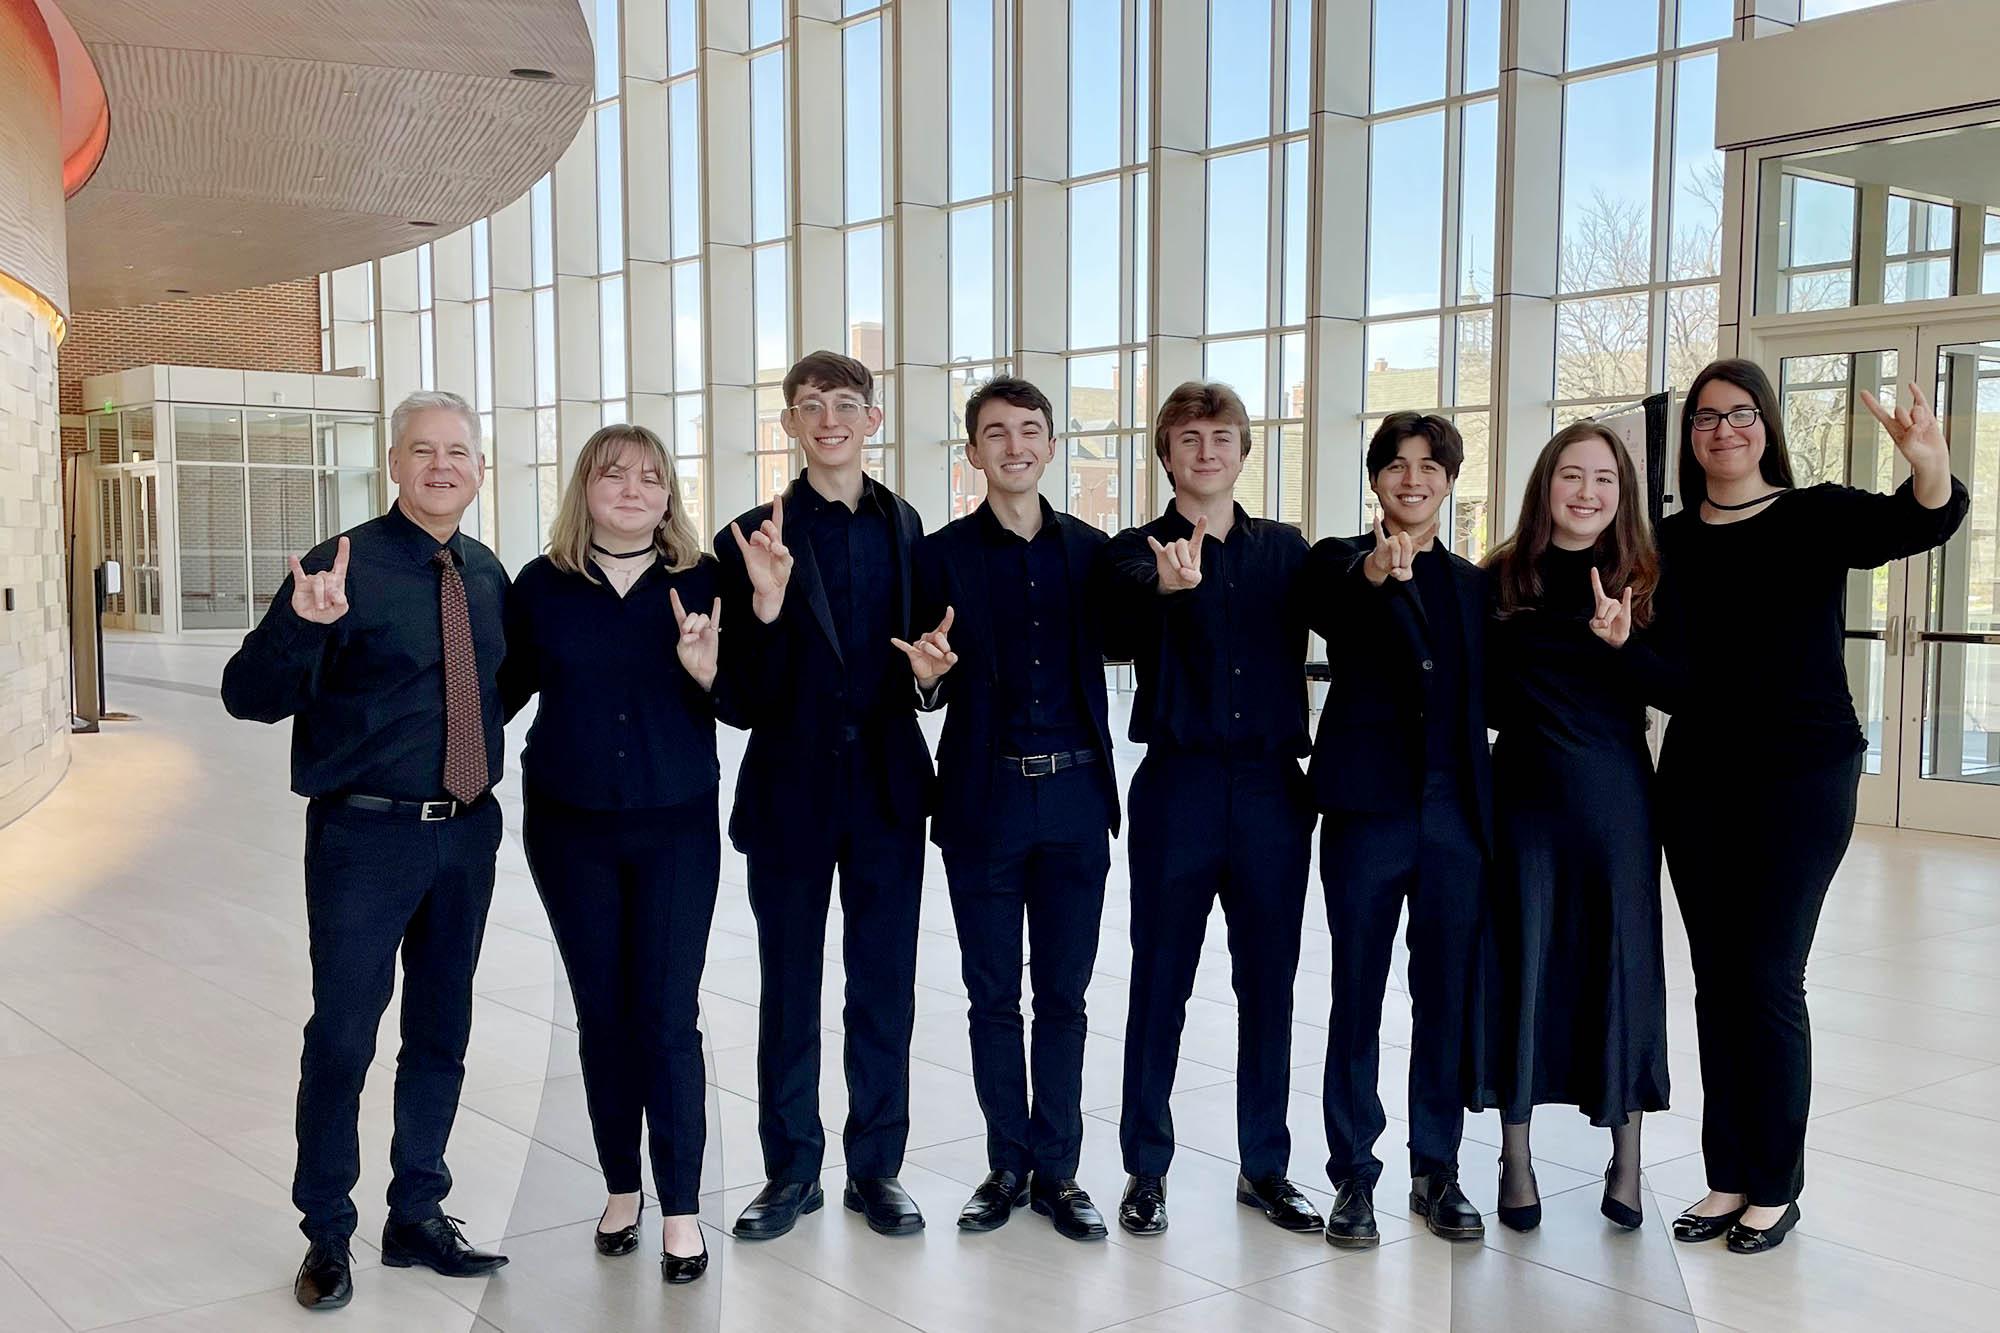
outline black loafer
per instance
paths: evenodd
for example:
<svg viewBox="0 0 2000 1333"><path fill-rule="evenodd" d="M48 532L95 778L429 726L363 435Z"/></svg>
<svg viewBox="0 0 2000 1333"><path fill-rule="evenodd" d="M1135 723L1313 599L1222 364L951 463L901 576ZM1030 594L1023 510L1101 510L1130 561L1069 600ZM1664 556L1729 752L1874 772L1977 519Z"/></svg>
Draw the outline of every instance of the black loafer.
<svg viewBox="0 0 2000 1333"><path fill-rule="evenodd" d="M844 1191L843 1202L848 1210L863 1214L870 1229L881 1235L898 1236L914 1234L923 1230L925 1223L918 1206L895 1177L883 1178L849 1178Z"/></svg>
<svg viewBox="0 0 2000 1333"><path fill-rule="evenodd" d="M312 1241L295 1279L294 1294L299 1305L310 1310L330 1310L346 1306L352 1298L351 1261L348 1238L330 1237Z"/></svg>
<svg viewBox="0 0 2000 1333"><path fill-rule="evenodd" d="M704 1239L702 1251L697 1256L678 1256L662 1251L660 1262L662 1279L666 1283L676 1285L691 1283L704 1275L708 1268L709 1258Z"/></svg>
<svg viewBox="0 0 2000 1333"><path fill-rule="evenodd" d="M1685 1243L1703 1243L1726 1235L1746 1210L1746 1205L1723 1214L1707 1216L1686 1212L1677 1217L1672 1225L1671 1230L1674 1240Z"/></svg>
<svg viewBox="0 0 2000 1333"><path fill-rule="evenodd" d="M977 1187L959 1215L957 1225L960 1230L983 1233L998 1229L1008 1221L1013 1210L1027 1203L1030 1195L1024 1183L1013 1171L995 1170Z"/></svg>
<svg viewBox="0 0 2000 1333"><path fill-rule="evenodd" d="M789 1232L800 1216L820 1210L824 1201L822 1189L818 1182L769 1181L739 1216L733 1227L733 1233L737 1238L747 1240L765 1240L777 1238Z"/></svg>
<svg viewBox="0 0 2000 1333"><path fill-rule="evenodd" d="M1164 1232L1169 1225L1165 1197L1164 1178L1159 1176L1134 1176L1129 1178L1119 1209L1119 1221L1122 1229L1133 1235L1156 1235Z"/></svg>
<svg viewBox="0 0 2000 1333"><path fill-rule="evenodd" d="M1502 1224L1517 1232L1532 1231L1538 1227L1542 1217L1542 1206L1540 1200L1538 1183L1531 1165L1529 1169L1531 1187L1537 1196L1533 1203L1511 1206L1501 1202L1496 1205L1496 1213ZM1503 1161L1501 1180L1496 1186L1496 1198L1504 1198L1504 1186L1505 1174Z"/></svg>
<svg viewBox="0 0 2000 1333"><path fill-rule="evenodd" d="M1056 1231L1067 1238L1079 1241L1101 1240L1108 1235L1108 1229L1100 1213L1087 1193L1073 1179L1065 1178L1045 1185L1037 1172L1031 1195L1031 1206L1036 1213L1049 1217Z"/></svg>
<svg viewBox="0 0 2000 1333"><path fill-rule="evenodd" d="M640 1225L640 1219L643 1215L643 1195L633 1224L607 1232L601 1229L604 1214L600 1214L599 1229L594 1231L594 1245L599 1254L609 1257L619 1257L633 1252L638 1248Z"/></svg>
<svg viewBox="0 0 2000 1333"><path fill-rule="evenodd" d="M1801 1213L1797 1203L1793 1201L1775 1223L1766 1228L1751 1228L1739 1221L1728 1229L1726 1243L1730 1252L1741 1254L1761 1253L1778 1247L1801 1219Z"/></svg>
<svg viewBox="0 0 2000 1333"><path fill-rule="evenodd" d="M447 1277L473 1277L485 1275L509 1263L507 1255L477 1251L465 1240L460 1219L434 1216L412 1223L385 1223L382 1241L382 1264L391 1267L422 1266Z"/></svg>
<svg viewBox="0 0 2000 1333"><path fill-rule="evenodd" d="M1319 1232L1323 1224L1321 1217L1301 1190L1283 1176L1270 1176L1253 1181L1240 1174L1235 1189L1238 1204L1258 1209L1271 1221L1284 1230L1299 1233Z"/></svg>
<svg viewBox="0 0 2000 1333"><path fill-rule="evenodd" d="M1455 1170L1413 1178L1410 1204L1411 1210L1426 1218L1428 1228L1433 1234L1445 1239L1464 1240L1484 1238L1483 1216L1469 1202L1459 1186Z"/></svg>
<svg viewBox="0 0 2000 1333"><path fill-rule="evenodd" d="M1328 1244L1345 1249L1371 1248L1380 1244L1380 1238L1372 1201L1372 1187L1355 1180L1338 1182L1335 1188L1333 1207L1325 1223L1325 1239Z"/></svg>

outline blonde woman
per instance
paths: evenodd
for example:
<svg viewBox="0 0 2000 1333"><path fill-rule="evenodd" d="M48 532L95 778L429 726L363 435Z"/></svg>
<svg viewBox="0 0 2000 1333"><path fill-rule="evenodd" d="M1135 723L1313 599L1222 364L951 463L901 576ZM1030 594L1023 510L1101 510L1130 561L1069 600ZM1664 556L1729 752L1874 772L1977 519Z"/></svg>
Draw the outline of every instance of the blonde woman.
<svg viewBox="0 0 2000 1333"><path fill-rule="evenodd" d="M510 717L538 692L541 700L522 755L525 851L570 978L575 1001L586 1100L608 1196L594 1239L598 1252L615 1257L637 1250L642 1202L640 1143L643 1118L662 1214L662 1277L670 1283L692 1282L707 1269L707 1250L696 1219L705 1132L705 1079L696 1001L719 878L718 771L713 700L718 658L715 561L704 554L677 493L670 458L656 435L641 426L606 425L587 441L558 513L547 553L522 569L510 593L501 686Z"/></svg>

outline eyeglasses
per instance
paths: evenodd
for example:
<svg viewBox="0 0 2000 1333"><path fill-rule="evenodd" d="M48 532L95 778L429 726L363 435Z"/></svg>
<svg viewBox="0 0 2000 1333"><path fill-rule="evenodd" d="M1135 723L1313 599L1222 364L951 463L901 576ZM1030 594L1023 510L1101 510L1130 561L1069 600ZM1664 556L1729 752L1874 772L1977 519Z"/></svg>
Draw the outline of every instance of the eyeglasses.
<svg viewBox="0 0 2000 1333"><path fill-rule="evenodd" d="M1698 432L1708 433L1715 431L1724 419L1735 429L1746 429L1760 419L1761 411L1757 407L1743 406L1724 413L1705 409L1694 412L1691 419L1693 429Z"/></svg>
<svg viewBox="0 0 2000 1333"><path fill-rule="evenodd" d="M852 425L860 421L868 410L866 404L852 399L841 399L830 402L814 399L790 406L785 410L793 414L794 419L802 422L809 426L817 426L826 420L830 410L833 419L844 425Z"/></svg>

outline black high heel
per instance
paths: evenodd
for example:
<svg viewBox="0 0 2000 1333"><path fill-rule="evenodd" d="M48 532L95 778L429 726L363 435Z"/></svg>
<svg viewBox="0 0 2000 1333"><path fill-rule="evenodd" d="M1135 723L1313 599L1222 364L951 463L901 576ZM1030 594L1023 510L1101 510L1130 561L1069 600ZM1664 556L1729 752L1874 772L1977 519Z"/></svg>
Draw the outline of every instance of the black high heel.
<svg viewBox="0 0 2000 1333"><path fill-rule="evenodd" d="M642 1193L638 1210L631 1225L609 1232L595 1230L593 1235L595 1247L599 1254L609 1257L618 1257L634 1252L638 1246L639 1240L640 1221L643 1216L643 1197ZM600 1213L600 1227L605 1213Z"/></svg>
<svg viewBox="0 0 2000 1333"><path fill-rule="evenodd" d="M1630 1207L1611 1195L1610 1181L1615 1165L1615 1161L1607 1164L1605 1175L1605 1190L1600 1205L1601 1214L1615 1225L1625 1230L1636 1230L1643 1224L1643 1211Z"/></svg>
<svg viewBox="0 0 2000 1333"><path fill-rule="evenodd" d="M695 1256L675 1256L662 1251L660 1261L662 1280L669 1284L680 1285L694 1282L705 1274L710 1263L704 1235L702 1252Z"/></svg>
<svg viewBox="0 0 2000 1333"><path fill-rule="evenodd" d="M1746 1254L1761 1253L1777 1247L1801 1219L1801 1211L1794 1200L1775 1223L1765 1228L1753 1228L1744 1225L1739 1221L1728 1230L1726 1243L1731 1253Z"/></svg>
<svg viewBox="0 0 2000 1333"><path fill-rule="evenodd" d="M1537 1228L1542 1218L1542 1205L1540 1200L1538 1182L1531 1164L1529 1171L1531 1187L1535 1190L1537 1200L1527 1205L1510 1206L1503 1203L1496 1206L1497 1217L1502 1224L1517 1232L1527 1232ZM1505 1161L1503 1157L1500 1182L1496 1187L1496 1198L1504 1198Z"/></svg>

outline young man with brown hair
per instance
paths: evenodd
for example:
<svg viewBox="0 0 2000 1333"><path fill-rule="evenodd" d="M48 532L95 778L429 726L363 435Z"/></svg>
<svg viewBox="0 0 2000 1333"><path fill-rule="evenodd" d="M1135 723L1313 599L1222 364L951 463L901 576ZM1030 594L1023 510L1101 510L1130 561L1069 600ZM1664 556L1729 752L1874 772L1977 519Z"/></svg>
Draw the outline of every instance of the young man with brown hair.
<svg viewBox="0 0 2000 1333"><path fill-rule="evenodd" d="M729 633L722 638L723 673L738 673L739 687L717 703L726 720L751 732L729 825L730 840L747 858L750 902L758 928L761 979L758 1053L759 1129L768 1183L734 1224L740 1239L773 1239L820 1206L824 1137L819 1108L823 950L833 877L839 872L846 984L843 1020L850 1109L843 1133L847 1175L844 1203L880 1234L911 1234L924 1227L920 1209L897 1181L908 1134L909 1071L925 811L932 772L904 659L891 640L913 638L912 549L923 529L914 509L866 474L866 445L883 418L872 401L873 375L854 358L821 350L802 358L785 377L782 428L804 451L807 464L785 493L722 529L714 542Z"/></svg>
<svg viewBox="0 0 2000 1333"><path fill-rule="evenodd" d="M1106 551L1113 612L1131 643L1139 680L1129 735L1149 747L1129 789L1132 965L1120 1138L1128 1180L1119 1222L1131 1234L1156 1234L1167 1229L1164 1178L1175 1148L1169 1107L1185 1014L1212 905L1219 899L1225 914L1239 1016L1237 1115L1240 1163L1237 1198L1289 1231L1318 1231L1321 1221L1304 1194L1287 1179L1290 1029L1314 816L1298 761L1308 751L1304 624L1295 592L1308 547L1296 527L1248 516L1232 497L1250 447L1248 415L1239 397L1224 385L1189 382L1175 389L1158 411L1154 446L1175 495L1164 516L1112 539Z"/></svg>

